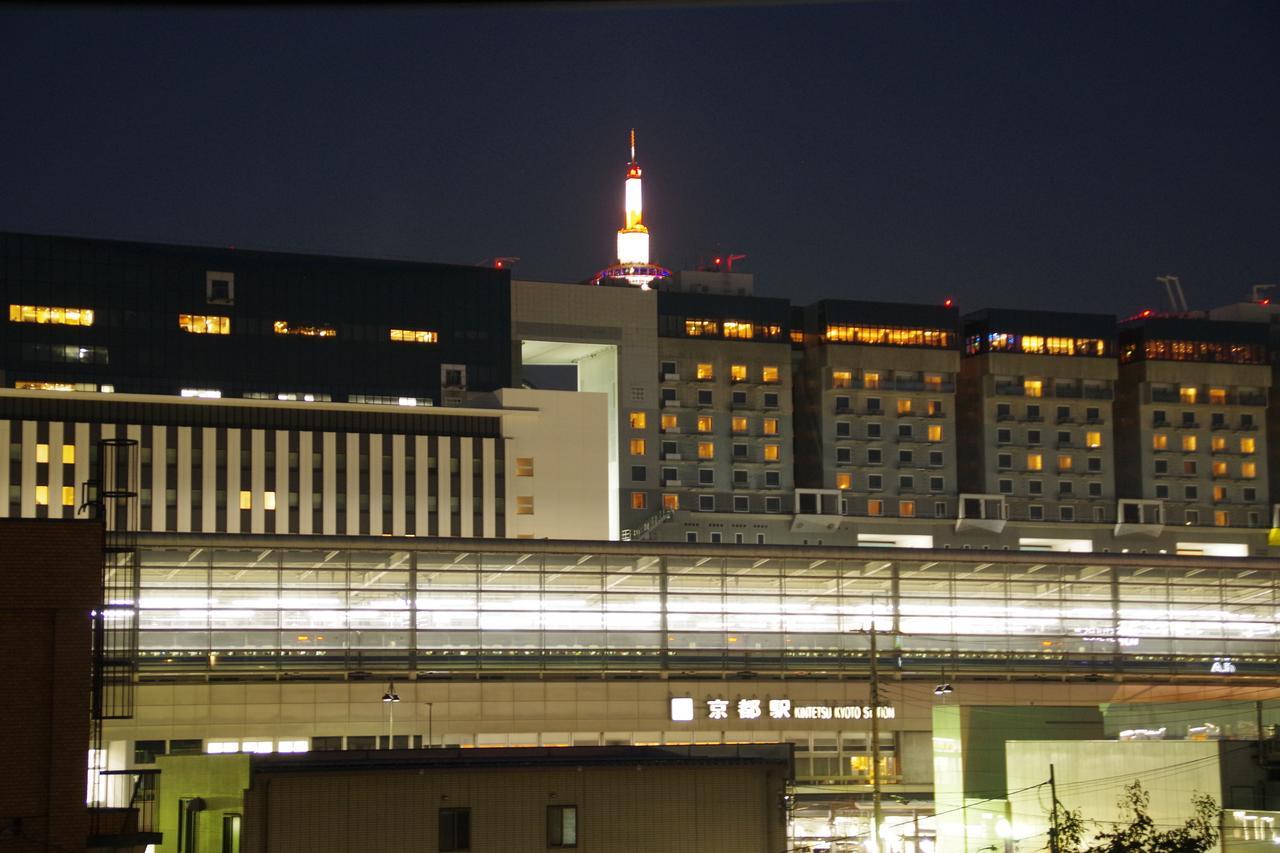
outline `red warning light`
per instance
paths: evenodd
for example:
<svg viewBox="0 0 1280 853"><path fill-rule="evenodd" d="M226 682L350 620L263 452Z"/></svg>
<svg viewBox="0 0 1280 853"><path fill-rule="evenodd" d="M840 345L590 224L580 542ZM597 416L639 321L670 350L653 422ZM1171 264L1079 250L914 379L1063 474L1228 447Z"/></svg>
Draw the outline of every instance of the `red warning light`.
<svg viewBox="0 0 1280 853"><path fill-rule="evenodd" d="M1148 317L1152 316L1153 312L1151 309L1146 309L1141 312L1141 317Z"/></svg>
<svg viewBox="0 0 1280 853"><path fill-rule="evenodd" d="M948 298L944 300L944 307L949 308L953 306L953 299Z"/></svg>
<svg viewBox="0 0 1280 853"><path fill-rule="evenodd" d="M719 257L714 258L714 262L717 266L721 264L723 260Z"/></svg>
<svg viewBox="0 0 1280 853"><path fill-rule="evenodd" d="M1265 298L1260 302L1264 306L1268 306L1271 302L1270 298Z"/></svg>
<svg viewBox="0 0 1280 853"><path fill-rule="evenodd" d="M503 263L500 259L495 262L495 267L499 269L503 267Z"/></svg>

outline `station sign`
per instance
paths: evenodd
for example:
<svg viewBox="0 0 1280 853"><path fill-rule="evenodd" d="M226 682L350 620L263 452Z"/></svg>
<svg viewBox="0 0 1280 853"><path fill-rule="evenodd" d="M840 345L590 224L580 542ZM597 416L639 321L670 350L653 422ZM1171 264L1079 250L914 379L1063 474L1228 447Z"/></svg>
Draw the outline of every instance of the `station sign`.
<svg viewBox="0 0 1280 853"><path fill-rule="evenodd" d="M740 698L735 701L725 698L710 698L700 704L691 697L672 697L670 701L670 719L677 722L690 722L696 719L699 704L704 708L703 718L714 721L771 719L776 720L869 720L873 717L884 720L896 719L896 709L889 705L872 706L866 705L799 704L788 698Z"/></svg>

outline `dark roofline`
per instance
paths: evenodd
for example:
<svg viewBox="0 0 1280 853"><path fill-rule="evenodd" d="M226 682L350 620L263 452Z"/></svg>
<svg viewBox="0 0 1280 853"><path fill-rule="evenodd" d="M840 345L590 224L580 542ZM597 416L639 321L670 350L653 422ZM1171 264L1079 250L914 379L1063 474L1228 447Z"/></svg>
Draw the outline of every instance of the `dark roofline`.
<svg viewBox="0 0 1280 853"><path fill-rule="evenodd" d="M285 259L333 263L374 264L407 269L427 267L439 269L466 270L480 270L497 275L510 276L511 270L474 265L429 261L400 257L375 257L322 253L309 251L229 246L216 246L150 241L109 239L70 234L43 234L13 231L0 231L0 238L10 237L49 240L107 246L130 250L171 254L188 253L206 253L224 256L229 259L242 255L250 260Z"/></svg>
<svg viewBox="0 0 1280 853"><path fill-rule="evenodd" d="M803 308L807 324L806 331L816 333L823 330L817 327L829 324L857 324L880 325L903 328L955 331L958 326L958 309L946 305L858 300L824 299Z"/></svg>
<svg viewBox="0 0 1280 853"><path fill-rule="evenodd" d="M792 777L792 746L789 742L727 745L522 747L320 751L304 753L251 755L251 768L253 773L358 772L430 769L482 769L500 767L538 767L643 765L660 766L783 765Z"/></svg>
<svg viewBox="0 0 1280 853"><path fill-rule="evenodd" d="M1120 325L1121 338L1126 342L1136 340L1184 340L1206 342L1266 345L1269 341L1269 328L1267 324L1253 322L1174 317L1147 317L1127 321Z"/></svg>
<svg viewBox="0 0 1280 853"><path fill-rule="evenodd" d="M1004 309L984 309L964 315L962 321L965 337L978 332L1001 332L1015 334L1049 335L1072 337L1092 337L1114 340L1116 336L1116 317L1112 314Z"/></svg>

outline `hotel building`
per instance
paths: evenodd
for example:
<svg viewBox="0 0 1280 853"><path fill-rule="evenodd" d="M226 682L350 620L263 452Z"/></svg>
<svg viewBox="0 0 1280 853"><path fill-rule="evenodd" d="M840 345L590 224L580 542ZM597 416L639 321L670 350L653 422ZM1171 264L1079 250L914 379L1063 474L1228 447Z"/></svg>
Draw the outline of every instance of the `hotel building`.
<svg viewBox="0 0 1280 853"><path fill-rule="evenodd" d="M1120 391L1117 401L1117 433L1121 478L1128 496L1160 503L1166 523L1188 525L1272 527L1268 509L1269 489L1266 422L1271 374L1267 351L1267 327L1261 324L1176 318L1144 318L1124 324L1120 330Z"/></svg>

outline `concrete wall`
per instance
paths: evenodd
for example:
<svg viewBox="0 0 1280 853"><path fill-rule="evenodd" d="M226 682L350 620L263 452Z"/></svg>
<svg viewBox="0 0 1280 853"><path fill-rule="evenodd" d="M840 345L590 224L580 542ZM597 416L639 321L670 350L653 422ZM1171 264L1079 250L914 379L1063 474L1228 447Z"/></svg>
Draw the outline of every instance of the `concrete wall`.
<svg viewBox="0 0 1280 853"><path fill-rule="evenodd" d="M511 412L504 416L504 432L506 440L507 536L577 540L611 540L608 432L605 428L608 417L607 402L604 394L504 389L497 393L503 409L530 408L529 416ZM533 477L520 476L516 466L518 458L533 459ZM533 514L520 515L520 496L533 497Z"/></svg>
<svg viewBox="0 0 1280 853"><path fill-rule="evenodd" d="M440 808L470 809L470 852L505 853L547 849L547 808L553 805L577 806L578 850L594 853L649 853L653 851L698 851L704 853L771 853L785 849L782 769L757 766L635 766L617 767L457 769L369 772L257 773L247 799L245 853L355 853L359 851L438 851Z"/></svg>
<svg viewBox="0 0 1280 853"><path fill-rule="evenodd" d="M246 754L223 755L160 756L157 761L160 774L156 792L158 827L164 838L156 853L174 853L181 848L180 801L199 797L204 807L194 815L198 851L223 851L224 817L230 814L243 815L243 794L249 783L250 756Z"/></svg>

